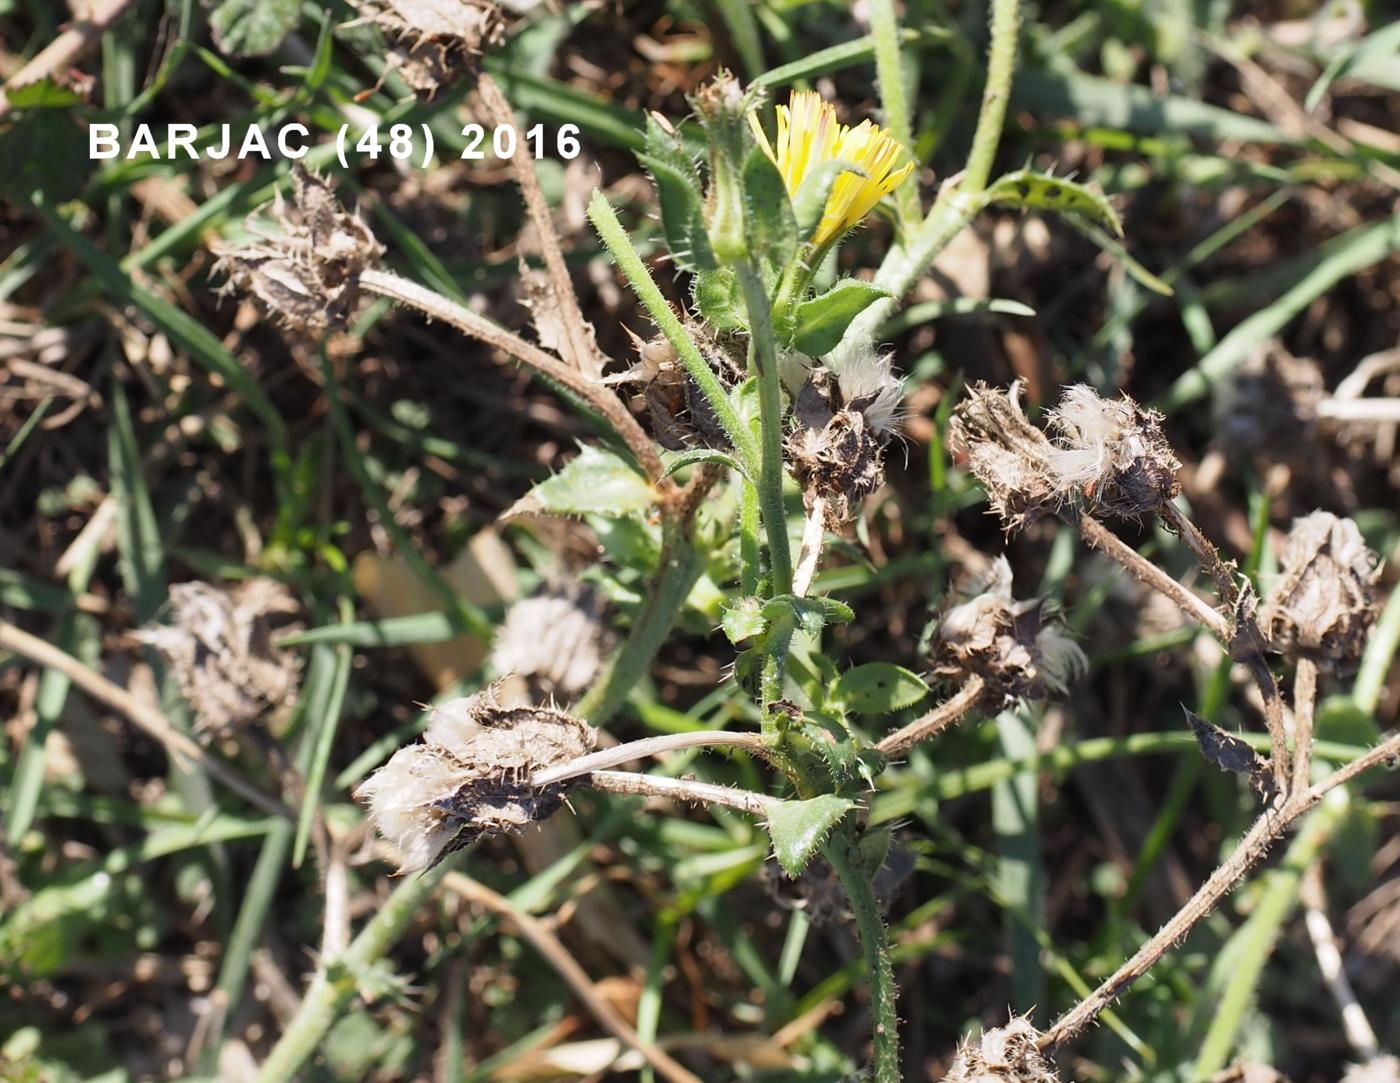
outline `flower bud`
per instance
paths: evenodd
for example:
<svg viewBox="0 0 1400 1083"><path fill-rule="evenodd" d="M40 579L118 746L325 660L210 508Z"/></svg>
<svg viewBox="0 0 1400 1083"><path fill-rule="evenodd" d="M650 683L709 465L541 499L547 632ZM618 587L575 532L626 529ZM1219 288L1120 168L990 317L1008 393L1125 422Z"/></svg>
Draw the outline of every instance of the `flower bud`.
<svg viewBox="0 0 1400 1083"><path fill-rule="evenodd" d="M279 232L261 235L251 218L248 228L258 236L252 243L235 247L219 246L217 270L229 276L229 286L254 295L283 326L319 332L345 323L357 304L359 273L379 260L384 250L360 216L346 212L337 202L331 181L307 172L298 164L293 167L290 205L278 196L271 211Z"/></svg>
<svg viewBox="0 0 1400 1083"><path fill-rule="evenodd" d="M710 174L705 211L706 226L711 249L721 265L734 264L748 257L748 250L744 190L741 171L747 146L744 134L748 115L757 103L757 93L745 91L732 73L723 70L696 93L690 101L708 137L710 149Z"/></svg>
<svg viewBox="0 0 1400 1083"><path fill-rule="evenodd" d="M545 819L557 811L575 780L537 787L530 780L537 771L576 759L594 748L597 733L585 723L562 712L544 707L505 707L497 701L494 686L470 697L451 701L434 709L422 742L401 749L358 787L355 797L368 803L369 818L380 835L398 852L401 873L430 868L448 854L485 834L518 832L528 824Z"/></svg>
<svg viewBox="0 0 1400 1083"><path fill-rule="evenodd" d="M960 1047L953 1065L944 1079L944 1083L1058 1083L1059 1077L1053 1062L1038 1048L1040 1034L1025 1016L1011 1019L1005 1027L987 1030L976 1040L969 1039Z"/></svg>
<svg viewBox="0 0 1400 1083"><path fill-rule="evenodd" d="M1017 601L1012 598L1012 571L1004 556L992 564L988 578L971 596L945 610L935 625L932 646L935 675L951 682L962 682L970 676L979 676L987 685L983 700L989 709L997 709L1018 698L1036 699L1066 692L1068 685L1082 673L1088 664L1080 648L1067 636L1052 600L1039 598Z"/></svg>
<svg viewBox="0 0 1400 1083"><path fill-rule="evenodd" d="M1343 671L1351 669L1359 659L1367 637L1378 612L1379 557L1368 549L1354 521L1323 511L1317 511L1295 520L1282 552L1280 574L1261 612L1261 625L1275 647L1291 657L1305 657Z"/></svg>

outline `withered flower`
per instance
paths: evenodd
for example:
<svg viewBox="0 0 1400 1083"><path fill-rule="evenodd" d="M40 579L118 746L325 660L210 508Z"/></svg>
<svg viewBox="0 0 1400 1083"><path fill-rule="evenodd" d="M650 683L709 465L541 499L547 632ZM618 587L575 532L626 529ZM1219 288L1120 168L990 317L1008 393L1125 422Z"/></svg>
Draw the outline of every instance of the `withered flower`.
<svg viewBox="0 0 1400 1083"><path fill-rule="evenodd" d="M1176 476L1180 466L1161 432L1162 415L1142 408L1125 395L1115 399L1103 399L1087 385L1075 385L1065 389L1059 405L1050 412L1050 425L1057 435L1051 462L1058 488L1065 494L1076 493L1091 509L1122 517L1136 517L1154 512L1164 502L1173 499L1181 489Z"/></svg>
<svg viewBox="0 0 1400 1083"><path fill-rule="evenodd" d="M944 1079L944 1083L1058 1083L1059 1077L1056 1067L1038 1045L1040 1034L1026 1017L1015 1017L1004 1027L984 1031L980 1038L966 1040L959 1049L953 1065Z"/></svg>
<svg viewBox="0 0 1400 1083"><path fill-rule="evenodd" d="M699 447L727 449L731 444L708 400L680 361L675 349L662 334L648 340L635 339L639 355L638 363L625 372L603 377L603 384L639 385L653 424L653 435L664 448L676 451ZM686 322L687 333L724 386L732 386L741 378L742 367L732 354L730 345L702 323Z"/></svg>
<svg viewBox="0 0 1400 1083"><path fill-rule="evenodd" d="M219 246L216 251L220 258L214 269L229 276L225 292L233 287L254 295L283 326L320 332L345 323L356 307L359 273L379 260L384 250L360 215L347 212L337 201L332 183L297 164L293 166L290 203L278 195L271 212L278 231L264 234L252 218L247 226L257 239L242 246Z"/></svg>
<svg viewBox="0 0 1400 1083"><path fill-rule="evenodd" d="M225 735L260 721L268 713L291 704L296 699L301 659L295 652L278 650L272 643L275 635L301 630L300 608L288 589L276 580L260 577L238 583L229 590L199 581L171 585L169 592L170 623L147 626L134 632L135 639L155 647L166 659L195 717L195 731L202 735Z"/></svg>
<svg viewBox="0 0 1400 1083"><path fill-rule="evenodd" d="M1261 611L1261 625L1274 646L1291 657L1305 657L1343 671L1356 665L1378 612L1379 558L1367 547L1354 521L1320 510L1295 520L1283 549L1280 574Z"/></svg>
<svg viewBox="0 0 1400 1083"><path fill-rule="evenodd" d="M473 696L454 700L435 708L421 742L398 750L387 763L361 783L354 796L368 804L369 817L380 836L398 852L401 873L426 869L483 834L517 832L530 823L546 819L558 809L574 781L534 787L530 780L537 771L579 758L594 748L597 733L583 722L557 710L533 706L507 707L499 703L493 686Z"/></svg>
<svg viewBox="0 0 1400 1083"><path fill-rule="evenodd" d="M497 675L515 674L529 681L532 695L572 698L588 688L600 671L613 639L603 622L604 599L589 585L571 582L509 606L491 652L490 664Z"/></svg>
<svg viewBox="0 0 1400 1083"><path fill-rule="evenodd" d="M1296 358L1275 341L1247 358L1228 378L1219 384L1214 406L1217 433L1226 450L1236 455L1257 456L1273 461L1290 461L1309 454L1316 445L1318 407L1326 394L1322 373L1315 360Z"/></svg>
<svg viewBox="0 0 1400 1083"><path fill-rule="evenodd" d="M1088 665L1080 648L1066 634L1053 601L1039 597L1020 601L1013 600L1011 569L1004 556L993 562L988 578L971 595L945 611L936 622L932 644L935 675L950 681L961 681L974 674L985 682L984 701L992 710L1018 698L1040 698L1063 693Z"/></svg>
<svg viewBox="0 0 1400 1083"><path fill-rule="evenodd" d="M1179 465L1162 433L1160 414L1141 408L1129 398L1104 399L1084 384L1068 387L1048 418L1056 439L1052 440L1028 421L1019 403L1020 380L1004 394L979 383L954 413L948 438L953 451L966 456L969 468L983 484L992 507L1010 532L1073 502L1093 512L1134 518L1154 511L1180 491L1176 475Z"/></svg>
<svg viewBox="0 0 1400 1083"><path fill-rule="evenodd" d="M474 72L481 52L500 43L504 36L505 22L499 5L491 0L350 0L364 18L378 26L391 44L389 62L419 98L430 99L441 89Z"/></svg>
<svg viewBox="0 0 1400 1083"><path fill-rule="evenodd" d="M781 376L792 391L795 426L787 441L787 455L810 512L820 500L828 524L834 529L853 516L860 503L883 483L883 450L898 428L903 390L902 381L894 374L890 355L879 353L870 342L844 343L818 363L793 352L781 358Z"/></svg>
<svg viewBox="0 0 1400 1083"><path fill-rule="evenodd" d="M1019 401L1024 381L1017 381L1005 393L984 383L976 383L954 411L948 430L948 444L953 453L961 458L986 491L991 509L1001 518L1008 533L1055 511L1061 499L1052 463L1055 450L1043 433L1027 420Z"/></svg>

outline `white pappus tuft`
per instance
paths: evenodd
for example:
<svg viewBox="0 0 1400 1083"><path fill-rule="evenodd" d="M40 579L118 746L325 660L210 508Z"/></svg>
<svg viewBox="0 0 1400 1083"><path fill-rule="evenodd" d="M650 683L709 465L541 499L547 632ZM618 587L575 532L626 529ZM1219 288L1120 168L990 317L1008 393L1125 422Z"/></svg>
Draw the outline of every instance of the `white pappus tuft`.
<svg viewBox="0 0 1400 1083"><path fill-rule="evenodd" d="M861 411L870 430L882 437L893 435L898 428L903 416L902 403L904 392L903 379L893 372L892 353L881 353L870 340L846 340L822 358L824 366L836 376L842 400L847 407Z"/></svg>

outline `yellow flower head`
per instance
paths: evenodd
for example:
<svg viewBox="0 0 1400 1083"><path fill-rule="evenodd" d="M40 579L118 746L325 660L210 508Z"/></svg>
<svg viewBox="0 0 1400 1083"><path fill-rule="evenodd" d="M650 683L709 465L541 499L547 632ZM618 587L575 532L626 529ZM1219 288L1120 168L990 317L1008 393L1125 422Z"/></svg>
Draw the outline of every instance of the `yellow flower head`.
<svg viewBox="0 0 1400 1083"><path fill-rule="evenodd" d="M835 160L844 160L865 173L843 172L834 183L813 239L818 248L860 222L884 196L898 186L914 168L912 160L894 169L899 159L908 157L905 149L889 132L867 120L852 128L838 122L833 106L811 91L793 92L789 106L778 105L776 152L753 113L748 117L756 137L781 174L789 195L795 195L804 179L817 167Z"/></svg>

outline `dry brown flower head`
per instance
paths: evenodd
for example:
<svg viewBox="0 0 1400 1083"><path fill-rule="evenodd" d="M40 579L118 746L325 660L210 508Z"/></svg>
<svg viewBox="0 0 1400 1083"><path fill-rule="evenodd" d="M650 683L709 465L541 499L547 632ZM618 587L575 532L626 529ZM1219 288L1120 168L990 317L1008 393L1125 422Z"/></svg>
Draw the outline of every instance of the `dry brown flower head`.
<svg viewBox="0 0 1400 1083"><path fill-rule="evenodd" d="M347 212L337 201L333 184L296 164L292 169L290 202L279 194L272 208L275 233L260 233L252 218L248 224L256 239L242 246L219 246L216 251L220 257L216 270L228 275L228 286L247 292L263 304L276 321L288 327L319 332L344 325L357 306L359 273L378 262L384 250L360 215Z"/></svg>
<svg viewBox="0 0 1400 1083"><path fill-rule="evenodd" d="M1354 521L1319 510L1294 521L1282 552L1280 576L1267 598L1261 614L1263 630L1276 648L1293 657L1306 657L1344 671L1356 665L1378 612L1379 558L1367 547Z"/></svg>
<svg viewBox="0 0 1400 1083"><path fill-rule="evenodd" d="M407 85L421 98L431 99L441 89L474 72L481 52L500 43L504 36L505 22L499 5L491 0L352 0L353 5L363 17L380 27L390 42L389 61Z"/></svg>
<svg viewBox="0 0 1400 1083"><path fill-rule="evenodd" d="M354 796L368 804L369 818L378 832L398 853L401 873L426 869L483 834L516 832L555 813L576 780L540 787L530 783L535 772L584 756L596 744L596 732L582 721L552 708L531 706L507 707L498 702L494 685L473 696L450 701L434 709L421 743L403 748L359 786Z"/></svg>
<svg viewBox="0 0 1400 1083"><path fill-rule="evenodd" d="M529 681L532 698L551 696L572 698L588 688L600 671L613 640L603 622L603 596L586 584L571 581L510 605L497 635L490 658L492 669L501 676L515 674Z"/></svg>
<svg viewBox="0 0 1400 1083"><path fill-rule="evenodd" d="M1014 1017L1005 1027L986 1030L977 1040L969 1039L960 1047L952 1067L944 1078L944 1083L1058 1083L1059 1075L1053 1063L1038 1047L1040 1034L1026 1017Z"/></svg>
<svg viewBox="0 0 1400 1083"><path fill-rule="evenodd" d="M205 582L196 581L171 585L169 592L170 623L148 626L135 632L135 638L158 649L166 659L194 715L196 733L220 736L263 720L265 715L295 701L300 671L300 655L275 648L273 636L301 630L300 608L289 590L277 580L260 577L241 582L227 590Z"/></svg>

